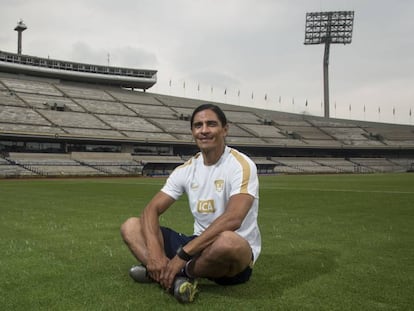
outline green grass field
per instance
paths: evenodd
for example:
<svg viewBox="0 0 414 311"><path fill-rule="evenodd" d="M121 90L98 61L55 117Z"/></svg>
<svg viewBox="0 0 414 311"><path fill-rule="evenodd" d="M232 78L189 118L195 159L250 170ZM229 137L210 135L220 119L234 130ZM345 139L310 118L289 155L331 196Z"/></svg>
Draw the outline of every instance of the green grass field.
<svg viewBox="0 0 414 311"><path fill-rule="evenodd" d="M145 204L165 181L161 178L87 179L0 180L0 310L264 310L414 310L414 174L367 175L261 176L259 224L261 228L263 244L262 253L256 264L252 278L247 284L231 287L221 287L205 280L200 281L200 293L192 305L181 305L172 297L155 284L136 284L128 277L128 269L136 262L120 239L119 226L128 217L139 214ZM192 221L184 198L175 204L161 219L162 224L191 234Z"/></svg>

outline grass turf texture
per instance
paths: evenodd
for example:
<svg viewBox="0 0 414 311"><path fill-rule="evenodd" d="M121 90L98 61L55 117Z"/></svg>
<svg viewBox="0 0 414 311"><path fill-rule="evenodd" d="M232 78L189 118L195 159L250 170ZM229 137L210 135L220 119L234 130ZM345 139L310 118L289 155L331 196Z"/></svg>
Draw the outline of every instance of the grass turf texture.
<svg viewBox="0 0 414 311"><path fill-rule="evenodd" d="M121 241L118 227L127 217L138 215L143 206L162 185L165 179L132 179L0 180L0 305L2 310L176 310L186 309L197 310L408 310L414 308L414 174L385 174L383 175L271 176L261 177L259 220L262 234L263 246L262 254L256 264L252 279L246 284L233 287L221 287L205 280L200 281L201 291L193 304L184 307L155 284L136 284L128 277L128 269L136 262ZM161 219L162 224L189 233L193 228L185 197L172 207Z"/></svg>

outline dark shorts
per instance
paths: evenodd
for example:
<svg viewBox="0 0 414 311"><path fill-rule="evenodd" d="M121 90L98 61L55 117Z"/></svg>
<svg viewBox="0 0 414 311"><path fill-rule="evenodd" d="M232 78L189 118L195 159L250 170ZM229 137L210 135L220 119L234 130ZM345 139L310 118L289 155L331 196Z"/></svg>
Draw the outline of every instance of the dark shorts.
<svg viewBox="0 0 414 311"><path fill-rule="evenodd" d="M168 258L171 259L175 256L179 247L185 245L192 240L198 236L195 235L191 236L187 236L183 234L177 232L169 228L165 227L161 227L161 229L164 241L164 250Z"/></svg>
<svg viewBox="0 0 414 311"><path fill-rule="evenodd" d="M165 227L161 227L161 229L164 241L164 250L168 258L172 259L176 254L178 248L185 245L198 236L195 235L189 236L177 232L169 228ZM247 282L250 278L252 273L252 269L250 265L247 268L238 274L232 277L210 278L208 279L220 285L234 285L241 284ZM252 263L253 261L253 254L252 256Z"/></svg>

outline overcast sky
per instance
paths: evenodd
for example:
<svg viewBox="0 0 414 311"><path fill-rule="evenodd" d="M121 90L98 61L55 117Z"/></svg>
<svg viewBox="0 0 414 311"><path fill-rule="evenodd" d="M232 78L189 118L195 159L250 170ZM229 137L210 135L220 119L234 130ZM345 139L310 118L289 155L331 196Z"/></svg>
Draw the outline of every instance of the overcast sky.
<svg viewBox="0 0 414 311"><path fill-rule="evenodd" d="M158 83L148 91L159 93L196 98L238 105L323 116L323 45L304 45L305 12L332 11L355 11L355 16L352 43L347 45L331 45L329 70L330 86L331 117L393 123L414 124L414 42L412 38L414 29L414 0L199 0L25 0L1 0L0 23L0 50L17 52L17 34L13 29L21 18L28 28L23 34L23 54L97 64L158 70Z"/></svg>

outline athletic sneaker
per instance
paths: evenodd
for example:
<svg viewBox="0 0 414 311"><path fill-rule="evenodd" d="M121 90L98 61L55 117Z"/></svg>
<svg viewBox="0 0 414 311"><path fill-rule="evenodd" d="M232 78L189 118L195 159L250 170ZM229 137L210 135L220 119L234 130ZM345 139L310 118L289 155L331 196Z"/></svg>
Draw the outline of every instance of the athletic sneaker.
<svg viewBox="0 0 414 311"><path fill-rule="evenodd" d="M133 266L129 271L129 274L131 278L135 281L139 283L150 283L154 281L148 276L148 275L146 267L143 265L135 265L137 266Z"/></svg>
<svg viewBox="0 0 414 311"><path fill-rule="evenodd" d="M198 292L197 286L197 282L188 278L184 277L177 277L174 282L174 291L173 295L179 302L184 303L188 303L193 301L197 292Z"/></svg>

